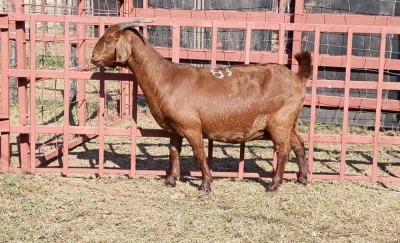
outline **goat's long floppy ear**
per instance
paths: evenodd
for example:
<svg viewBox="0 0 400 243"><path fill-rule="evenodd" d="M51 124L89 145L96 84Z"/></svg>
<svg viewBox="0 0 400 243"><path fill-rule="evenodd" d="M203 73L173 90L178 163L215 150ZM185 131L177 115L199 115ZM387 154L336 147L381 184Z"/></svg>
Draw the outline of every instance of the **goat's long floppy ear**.
<svg viewBox="0 0 400 243"><path fill-rule="evenodd" d="M131 40L127 35L123 35L123 33L119 38L116 45L116 59L114 62L114 63L124 65L129 58L131 54Z"/></svg>

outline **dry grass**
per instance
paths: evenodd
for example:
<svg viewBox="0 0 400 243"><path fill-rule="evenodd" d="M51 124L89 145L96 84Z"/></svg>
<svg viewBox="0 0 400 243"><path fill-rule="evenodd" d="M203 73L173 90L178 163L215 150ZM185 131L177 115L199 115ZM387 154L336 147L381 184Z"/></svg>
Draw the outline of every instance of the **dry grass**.
<svg viewBox="0 0 400 243"><path fill-rule="evenodd" d="M164 188L162 179L157 177L139 177L131 179L117 176L100 178L82 177L62 177L55 175L0 174L0 211L2 215L0 237L0 242L201 242L397 242L400 238L400 185L351 182L341 183L321 181L312 183L305 187L288 181L275 193L265 193L265 181L250 180L215 179L211 195L200 192L192 185L200 185L200 179L188 178L178 183L176 188Z"/></svg>

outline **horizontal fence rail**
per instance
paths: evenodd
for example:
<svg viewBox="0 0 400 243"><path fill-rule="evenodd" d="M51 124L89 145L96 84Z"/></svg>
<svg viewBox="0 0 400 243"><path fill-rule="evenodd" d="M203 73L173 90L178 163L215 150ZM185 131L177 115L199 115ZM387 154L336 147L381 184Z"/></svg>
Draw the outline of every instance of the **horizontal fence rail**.
<svg viewBox="0 0 400 243"><path fill-rule="evenodd" d="M293 15L283 13L282 1L278 13L268 12L238 12L218 10L201 11L134 8L127 3L121 5L121 17L84 16L84 5L79 5L81 15L56 15L10 12L0 15L1 43L2 54L1 63L1 107L0 120L1 168L3 172L58 173L80 173L146 175L166 175L166 170L157 167L141 169L137 163L138 138L168 138L171 134L157 128L141 128L137 104L141 97L141 91L131 74L126 70L98 69L88 61L95 43L109 25L134 19L152 19L147 28L141 30L146 38L151 39L150 33L153 27L170 28L171 46L154 46L159 53L174 62L185 62L210 68L239 63L247 64L276 63L286 65L296 72L297 64L293 62L293 54L302 49L303 33L313 33L312 48L313 66L312 77L307 83L307 96L304 104L309 110L309 119L302 136L308 147L308 158L311 174L309 179L361 180L365 181L400 182L400 165L397 151L389 165L383 162L381 151L400 144L400 137L395 130L392 134L382 132L382 112L400 112L400 99L385 99L384 91L400 92L400 83L385 81L385 76L390 72L400 75L400 60L386 57L387 41L390 36L400 35L400 18L381 16L313 15L300 12ZM107 166L106 140L110 137L129 138L129 166L112 168ZM239 148L237 171L211 171L214 177L258 178L271 177L271 171L247 171L245 156L246 146L242 143ZM353 41L358 34L370 34L380 36L379 56L357 56L353 54ZM88 167L77 165L70 159L74 150L92 140L97 140L98 150L94 156L98 164ZM317 112L320 107L340 110L341 125L338 131L318 131ZM323 35L343 32L346 36L346 52L341 55L332 55L321 53L321 46ZM320 151L320 144L334 147L335 159L337 168L330 173L316 172L314 160ZM371 119L373 126L364 134L354 133L348 122L351 110L363 110L375 112ZM368 147L366 169L355 175L349 172L349 154L356 145ZM240 50L226 50L221 47L221 30L234 28L243 32L244 43ZM198 48L182 47L183 33L188 28L197 28L203 36L209 35L210 46L198 43ZM269 30L274 36L274 50L254 50L251 45L254 32ZM322 68L340 68L344 70L344 79L322 79L318 76ZM358 81L352 80L352 70L375 70L376 80ZM18 96L14 105L9 92L11 79L18 80ZM372 90L373 98L351 97L352 90ZM9 65L11 46L15 43L17 51L16 66ZM208 140L208 161L212 163L213 152L218 145ZM320 90L340 89L344 95L326 95ZM60 52L59 59L44 54L46 49ZM200 176L200 171L183 171L181 175ZM77 88L76 99L70 100L74 91L70 85L75 83ZM287 172L284 178L291 179L296 178L296 172ZM54 102L47 107L46 97L50 97ZM18 163L12 163L12 157L17 157ZM51 60L53 69L45 65ZM52 165L59 158L61 162L56 166ZM48 118L44 112L51 112Z"/></svg>

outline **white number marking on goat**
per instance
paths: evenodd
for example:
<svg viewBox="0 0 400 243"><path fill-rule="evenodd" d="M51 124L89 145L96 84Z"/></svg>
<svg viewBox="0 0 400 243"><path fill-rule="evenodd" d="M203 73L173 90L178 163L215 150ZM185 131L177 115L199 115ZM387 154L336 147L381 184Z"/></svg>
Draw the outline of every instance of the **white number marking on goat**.
<svg viewBox="0 0 400 243"><path fill-rule="evenodd" d="M225 76L223 72L223 71L219 70L217 71L213 69L210 70L210 71L215 77L219 79L223 79ZM233 72L228 68L227 68L224 70L226 72L226 76L232 76Z"/></svg>
<svg viewBox="0 0 400 243"><path fill-rule="evenodd" d="M211 68L211 73L217 78L221 79L224 78L224 75L221 70L216 71L212 69Z"/></svg>

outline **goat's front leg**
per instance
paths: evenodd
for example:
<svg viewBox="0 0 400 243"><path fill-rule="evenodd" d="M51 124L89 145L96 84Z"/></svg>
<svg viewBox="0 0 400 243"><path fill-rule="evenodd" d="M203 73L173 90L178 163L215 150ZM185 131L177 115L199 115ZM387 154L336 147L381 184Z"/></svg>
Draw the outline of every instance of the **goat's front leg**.
<svg viewBox="0 0 400 243"><path fill-rule="evenodd" d="M201 170L202 174L202 183L199 188L199 190L208 192L211 191L211 184L212 178L210 170L207 161L206 163L206 158L204 144L203 138L201 133L196 133L194 134L190 134L192 135L186 137L188 141L192 148L194 156Z"/></svg>
<svg viewBox="0 0 400 243"><path fill-rule="evenodd" d="M164 183L166 186L175 187L176 185L176 180L178 180L180 176L180 156L182 144L182 140L184 139L178 135L172 135L170 139L170 143L169 150L170 150L169 157L169 165L168 174L166 179Z"/></svg>

